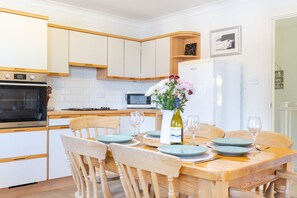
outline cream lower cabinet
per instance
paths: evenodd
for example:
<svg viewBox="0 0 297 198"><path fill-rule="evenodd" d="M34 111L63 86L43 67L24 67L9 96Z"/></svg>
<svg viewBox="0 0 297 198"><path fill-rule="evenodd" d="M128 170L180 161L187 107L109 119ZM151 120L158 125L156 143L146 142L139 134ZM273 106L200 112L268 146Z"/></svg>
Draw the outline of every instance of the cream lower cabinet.
<svg viewBox="0 0 297 198"><path fill-rule="evenodd" d="M67 30L49 27L48 30L48 71L51 74L68 75L69 73L69 63L68 59L69 57L69 31Z"/></svg>
<svg viewBox="0 0 297 198"><path fill-rule="evenodd" d="M0 22L1 26L0 31L0 63L1 67L20 68L44 70L47 70L47 20L36 18L1 12L0 13Z"/></svg>
<svg viewBox="0 0 297 198"><path fill-rule="evenodd" d="M66 116L62 118L50 119L49 120L49 131L48 129L49 137L48 141L49 143L49 174L47 178L52 179L69 176L71 175L71 170L70 168L68 159L65 153L63 145L61 139L61 135L68 135L73 136L72 130L67 127L69 124L70 120L74 118L75 117L68 117Z"/></svg>
<svg viewBox="0 0 297 198"><path fill-rule="evenodd" d="M71 170L70 168L68 159L65 153L63 145L61 139L61 135L71 135L72 137L72 133L70 129L55 129L51 130L50 128L49 133L49 179L53 179L63 177L70 176L71 174Z"/></svg>
<svg viewBox="0 0 297 198"><path fill-rule="evenodd" d="M37 182L46 180L47 166L47 135L46 130L38 131L34 131L34 129L30 129L30 131L23 131L23 132L18 129L17 132L0 133L0 171L0 188L3 188Z"/></svg>

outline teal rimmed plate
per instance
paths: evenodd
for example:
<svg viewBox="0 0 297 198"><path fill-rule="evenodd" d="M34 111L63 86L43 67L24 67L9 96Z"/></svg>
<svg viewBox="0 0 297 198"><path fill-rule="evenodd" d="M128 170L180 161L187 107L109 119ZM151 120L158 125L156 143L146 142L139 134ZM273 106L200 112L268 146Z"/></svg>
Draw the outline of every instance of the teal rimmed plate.
<svg viewBox="0 0 297 198"><path fill-rule="evenodd" d="M252 144L253 142L254 141L240 138L215 138L217 139L212 139L212 142L218 145L225 146L248 146Z"/></svg>
<svg viewBox="0 0 297 198"><path fill-rule="evenodd" d="M158 147L158 150L163 153L169 154L177 156L185 156L198 155L206 152L208 148L196 146L184 145L165 145L167 146L162 146Z"/></svg>
<svg viewBox="0 0 297 198"><path fill-rule="evenodd" d="M244 155L251 151L252 148L247 147L231 146L215 146L213 149L219 153L220 155L231 156L239 156Z"/></svg>
<svg viewBox="0 0 297 198"><path fill-rule="evenodd" d="M161 131L150 131L146 132L146 134L152 137L160 137Z"/></svg>
<svg viewBox="0 0 297 198"><path fill-rule="evenodd" d="M130 141L134 138L133 137L125 135L105 135L103 136L98 136L97 139L99 141L107 144L112 143L125 143Z"/></svg>

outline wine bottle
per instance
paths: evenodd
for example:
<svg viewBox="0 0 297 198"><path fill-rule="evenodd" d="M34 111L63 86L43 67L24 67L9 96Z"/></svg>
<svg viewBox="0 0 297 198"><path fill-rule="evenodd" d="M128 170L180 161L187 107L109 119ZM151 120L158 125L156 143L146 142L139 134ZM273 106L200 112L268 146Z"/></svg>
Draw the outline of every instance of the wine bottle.
<svg viewBox="0 0 297 198"><path fill-rule="evenodd" d="M183 144L183 124L179 107L179 100L177 97L174 101L174 107L175 107L173 116L171 121L170 138L170 144Z"/></svg>

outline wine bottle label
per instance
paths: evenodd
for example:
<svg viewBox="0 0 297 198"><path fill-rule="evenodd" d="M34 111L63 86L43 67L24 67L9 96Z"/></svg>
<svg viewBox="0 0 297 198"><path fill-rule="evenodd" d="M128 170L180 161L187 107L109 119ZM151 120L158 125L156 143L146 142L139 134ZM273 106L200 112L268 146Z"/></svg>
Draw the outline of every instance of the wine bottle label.
<svg viewBox="0 0 297 198"><path fill-rule="evenodd" d="M170 140L171 144L173 143L177 143L181 144L182 142L182 138L181 134L182 136L182 131L181 127L171 127L170 134Z"/></svg>

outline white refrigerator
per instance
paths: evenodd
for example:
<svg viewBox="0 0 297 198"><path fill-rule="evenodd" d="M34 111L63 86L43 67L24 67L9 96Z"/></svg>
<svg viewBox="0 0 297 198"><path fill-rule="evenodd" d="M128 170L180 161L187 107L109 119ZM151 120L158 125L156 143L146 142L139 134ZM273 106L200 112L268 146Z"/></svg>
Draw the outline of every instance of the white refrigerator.
<svg viewBox="0 0 297 198"><path fill-rule="evenodd" d="M185 108L184 115L198 115L201 123L214 125L226 131L239 130L241 126L241 64L226 61L211 59L200 60L188 61L179 63L178 68L180 79L192 83L194 87L194 93L186 104Z"/></svg>

